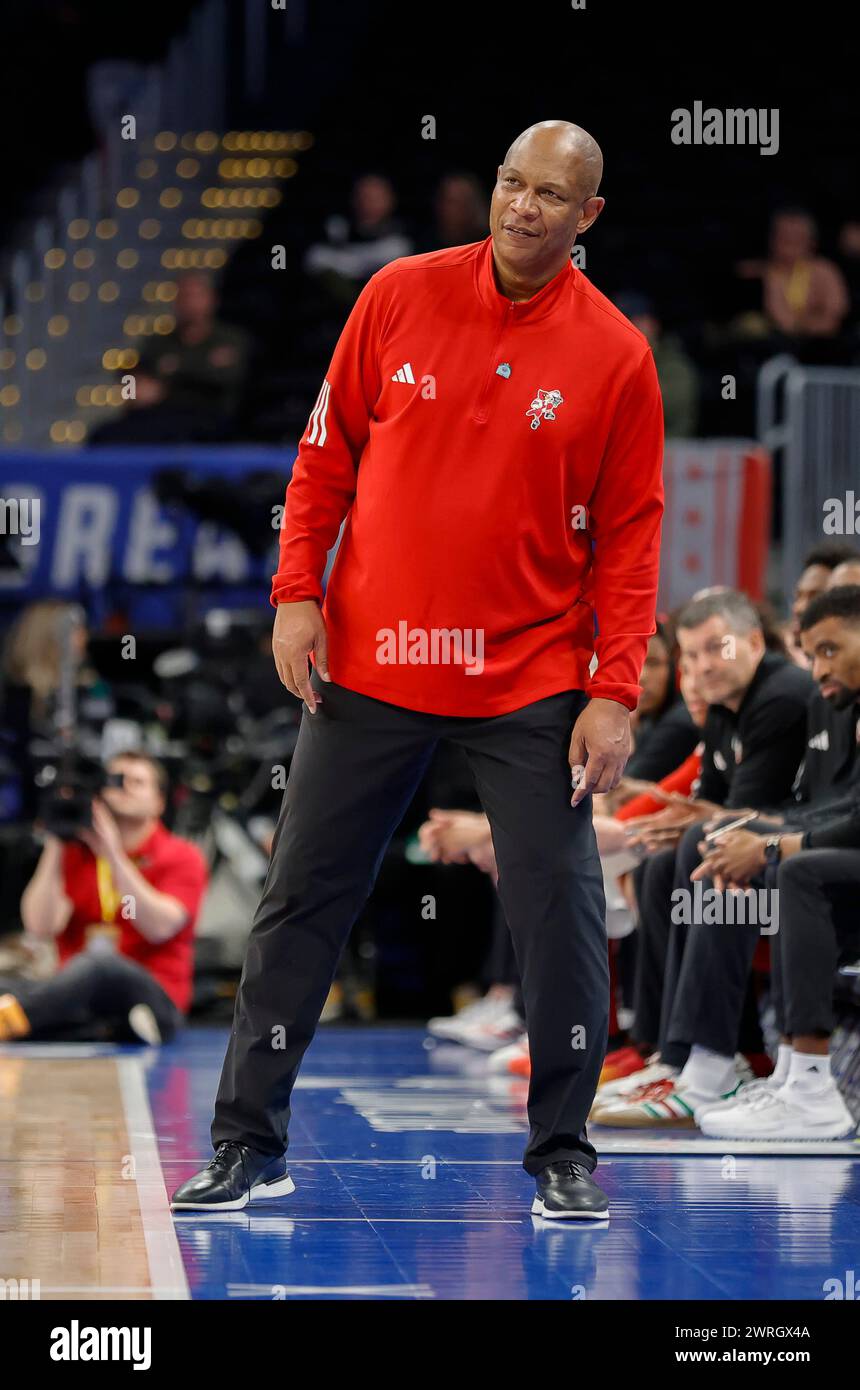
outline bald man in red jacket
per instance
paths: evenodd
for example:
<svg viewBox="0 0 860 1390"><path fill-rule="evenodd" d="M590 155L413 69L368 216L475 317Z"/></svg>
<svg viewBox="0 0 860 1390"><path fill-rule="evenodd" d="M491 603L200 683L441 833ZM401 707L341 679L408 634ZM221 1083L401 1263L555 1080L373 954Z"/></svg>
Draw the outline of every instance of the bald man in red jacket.
<svg viewBox="0 0 860 1390"><path fill-rule="evenodd" d="M306 703L263 893L250 940L211 1131L216 1157L176 1192L173 1206L221 1210L293 1191L285 1160L290 1093L353 923L370 892L386 848L442 737L465 748L493 833L501 896L521 975L532 1063L525 1170L537 1180L532 1212L550 1218L607 1219L608 1199L591 1177L598 1159L584 1129L607 1043L608 984L602 876L591 819L591 796L615 788L630 751L629 721L655 613L662 506L662 405L649 343L571 263L572 244L601 214L602 153L590 135L568 122L548 121L529 128L513 143L498 171L486 241L394 261L372 276L349 317L308 422L288 488L272 602L276 607L273 648L281 681ZM321 583L326 557L346 522L324 598Z"/></svg>

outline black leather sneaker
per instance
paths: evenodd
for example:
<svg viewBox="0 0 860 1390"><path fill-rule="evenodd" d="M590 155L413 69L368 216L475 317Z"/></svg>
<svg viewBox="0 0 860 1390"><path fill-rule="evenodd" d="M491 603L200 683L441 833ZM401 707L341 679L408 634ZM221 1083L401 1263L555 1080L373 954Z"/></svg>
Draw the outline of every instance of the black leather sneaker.
<svg viewBox="0 0 860 1390"><path fill-rule="evenodd" d="M213 1158L205 1168L181 1185L174 1194L171 1203L171 1209L238 1210L252 1202L289 1195L295 1189L287 1169L285 1156L272 1157L255 1151L241 1143L225 1142L219 1145Z"/></svg>
<svg viewBox="0 0 860 1390"><path fill-rule="evenodd" d="M572 1161L560 1161L548 1165L538 1173L536 1180L537 1192L531 1209L532 1215L539 1215L549 1219L574 1219L609 1220L608 1198L593 1180L587 1168Z"/></svg>

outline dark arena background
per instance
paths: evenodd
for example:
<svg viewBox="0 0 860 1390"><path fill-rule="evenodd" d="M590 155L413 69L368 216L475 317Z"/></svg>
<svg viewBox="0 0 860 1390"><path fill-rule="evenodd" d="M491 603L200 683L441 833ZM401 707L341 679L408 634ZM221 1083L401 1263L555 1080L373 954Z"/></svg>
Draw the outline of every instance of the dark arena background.
<svg viewBox="0 0 860 1390"><path fill-rule="evenodd" d="M860 1298L860 774L855 769L860 665L860 202L856 54L841 7L544 1L507 6L367 0L6 1L0 48L3 195L0 209L0 1299L52 1306L40 1337L79 1321L54 1360L84 1358L83 1326L141 1321L153 1329L152 1369L167 1359L157 1302L581 1302L604 1366L667 1365L708 1345L719 1359L822 1363L828 1348L855 1365L859 1339L832 1304ZM288 1162L296 1193L232 1211L170 1210L170 1194L211 1158L209 1124L244 958L304 712L273 663L271 602L286 487L345 322L368 280L391 261L484 241L498 167L522 130L552 120L580 124L602 147L604 212L573 246L573 267L648 339L663 399L665 494L656 631L648 645L625 782L593 803L607 905L610 1039L588 1128L612 1220L556 1221L530 1211L533 1184L522 1168L531 1064L519 969L497 892L493 843L468 764L455 744L441 743L387 848L373 891L353 927L294 1090ZM811 1053L784 1022L800 951L826 982ZM718 913L745 898L728 885L782 896L781 910L742 930ZM825 1076L816 1116L799 1121L787 1095L810 1056ZM781 817L697 847L695 838L748 809ZM440 570L458 559L464 532L455 515L435 539ZM225 1327L199 1325L200 1365L220 1369ZM146 874L142 913L175 910L172 929L137 929L134 896ZM688 1029L682 1058L667 1020L685 1008L714 1026ZM458 421L440 437L440 474L457 458ZM732 663L734 704L712 671L714 650ZM418 355L393 373L405 392L422 372ZM688 894L692 913L679 927L672 888Z"/></svg>

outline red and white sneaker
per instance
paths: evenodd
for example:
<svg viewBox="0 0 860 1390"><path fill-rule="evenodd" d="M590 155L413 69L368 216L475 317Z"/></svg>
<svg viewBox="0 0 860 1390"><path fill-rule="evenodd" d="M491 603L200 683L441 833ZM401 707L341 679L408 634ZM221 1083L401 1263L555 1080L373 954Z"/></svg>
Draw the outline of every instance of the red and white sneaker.
<svg viewBox="0 0 860 1390"><path fill-rule="evenodd" d="M486 995L465 1007L454 1015L432 1017L428 1020L427 1029L431 1035L442 1039L461 1042L465 1033L478 1024L502 1015L510 1009L510 991L491 989Z"/></svg>
<svg viewBox="0 0 860 1390"><path fill-rule="evenodd" d="M659 1054L655 1053L646 1062L645 1066L639 1070L619 1079L602 1084L596 1094L590 1118L593 1122L596 1118L596 1112L606 1106L612 1104L617 1100L633 1096L648 1089L652 1084L677 1077L679 1070L660 1061Z"/></svg>
<svg viewBox="0 0 860 1390"><path fill-rule="evenodd" d="M523 1018L509 1005L505 1010L477 1022L463 1032L458 1040L464 1045L483 1052L493 1053L503 1046L518 1039L522 1035L523 1025Z"/></svg>
<svg viewBox="0 0 860 1390"><path fill-rule="evenodd" d="M662 1127L669 1124L675 1127L688 1127L694 1124L694 1111L680 1096L676 1088L677 1076L653 1082L639 1088L627 1096L618 1096L612 1101L592 1112L591 1122L609 1127L638 1128Z"/></svg>
<svg viewBox="0 0 860 1390"><path fill-rule="evenodd" d="M594 1122L610 1127L631 1128L692 1128L696 1126L697 1116L716 1100L728 1099L744 1084L752 1078L752 1072L746 1060L738 1054L735 1059L736 1077L735 1084L723 1096L711 1098L680 1086L678 1076L653 1083L642 1092L635 1092L631 1095L618 1097L600 1109L598 1114L592 1117Z"/></svg>
<svg viewBox="0 0 860 1390"><path fill-rule="evenodd" d="M509 992L505 990L491 991L485 998L467 1007L451 1018L431 1018L428 1023L428 1029L434 1036L458 1043L485 1052L494 1052L503 1046L518 1039L523 1031L523 1020L512 1006Z"/></svg>
<svg viewBox="0 0 860 1390"><path fill-rule="evenodd" d="M507 1074L530 1077L531 1069L528 1036L524 1031L517 1040L493 1052L488 1061L488 1071L493 1074Z"/></svg>
<svg viewBox="0 0 860 1390"><path fill-rule="evenodd" d="M604 1085L624 1078L642 1070L645 1064L645 1059L639 1049L634 1046L628 1046L607 1054L601 1070L599 1085Z"/></svg>

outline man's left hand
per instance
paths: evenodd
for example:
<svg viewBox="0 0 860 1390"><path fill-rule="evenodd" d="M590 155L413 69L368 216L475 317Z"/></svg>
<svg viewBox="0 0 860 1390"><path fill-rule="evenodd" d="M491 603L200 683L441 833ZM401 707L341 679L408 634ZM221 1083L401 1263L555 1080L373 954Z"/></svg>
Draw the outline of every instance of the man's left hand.
<svg viewBox="0 0 860 1390"><path fill-rule="evenodd" d="M612 792L619 783L631 751L630 710L616 701L596 698L591 699L577 719L572 732L569 750L569 761L573 777L579 769L580 775L571 799L571 805L576 806L588 794Z"/></svg>

